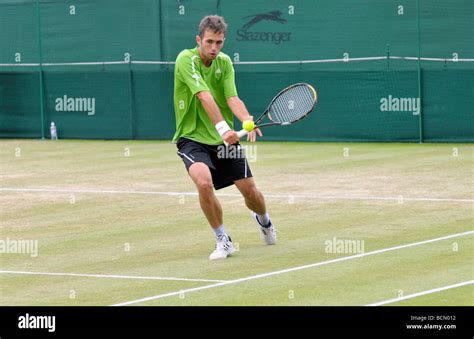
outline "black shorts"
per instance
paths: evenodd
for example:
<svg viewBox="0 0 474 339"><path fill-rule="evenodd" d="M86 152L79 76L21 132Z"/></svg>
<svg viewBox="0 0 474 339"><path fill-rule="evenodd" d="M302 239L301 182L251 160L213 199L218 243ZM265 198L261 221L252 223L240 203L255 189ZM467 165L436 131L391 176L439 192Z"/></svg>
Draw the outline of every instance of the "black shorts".
<svg viewBox="0 0 474 339"><path fill-rule="evenodd" d="M177 143L177 153L183 161L188 172L191 165L197 162L201 162L205 164L209 167L212 177L214 188L217 190L232 185L237 180L252 177L252 174L245 157L244 150L240 144L232 145L228 147L221 145L207 145L184 138L180 138Z"/></svg>

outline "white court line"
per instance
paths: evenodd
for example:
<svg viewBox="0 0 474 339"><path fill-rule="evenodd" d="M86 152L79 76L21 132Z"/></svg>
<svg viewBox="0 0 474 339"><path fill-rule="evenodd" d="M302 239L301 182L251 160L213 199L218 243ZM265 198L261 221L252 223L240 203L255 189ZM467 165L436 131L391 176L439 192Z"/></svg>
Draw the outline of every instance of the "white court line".
<svg viewBox="0 0 474 339"><path fill-rule="evenodd" d="M60 273L38 272L14 271L0 270L0 274L9 274L32 275L59 276L84 277L104 278L121 279L151 280L181 281L196 282L224 282L227 280L221 280L199 279L180 278L172 277L156 277L138 276L116 275L92 274L66 273Z"/></svg>
<svg viewBox="0 0 474 339"><path fill-rule="evenodd" d="M334 196L330 196L307 194L265 194L265 197L274 198L280 198L287 199L291 197L295 199L301 198L302 199L338 200L369 200L392 201L408 201L431 202L451 202L462 203L466 202L470 203L474 203L474 199L460 198L442 198L420 197L406 197L402 195L390 197L372 196L354 196L348 195ZM198 196L197 192L177 192L155 191L120 190L106 190L84 189L66 189L44 188L0 188L0 191L9 192L48 192L71 193L84 193L107 194L136 194L149 195L182 196ZM216 193L217 196L230 197L241 197L241 194L223 193Z"/></svg>
<svg viewBox="0 0 474 339"><path fill-rule="evenodd" d="M474 284L474 280L470 280L470 281L463 282L451 285L433 289L420 292L408 295L403 297L395 298L367 305L365 306L379 306L392 303L414 298L421 296L430 294L446 290L455 288L472 284Z"/></svg>
<svg viewBox="0 0 474 339"><path fill-rule="evenodd" d="M339 258L335 259L287 269L256 275L209 285L172 292L134 300L112 305L110 306L123 306L135 304L148 301L160 299L172 296L181 295L189 293L214 288L222 286L231 285L253 280L259 279L282 274L331 264L339 262L351 260L378 254L421 245L448 239L474 234L474 231L469 231L467 232L459 233L433 239L418 242L409 244L392 247L373 251L351 256Z"/></svg>

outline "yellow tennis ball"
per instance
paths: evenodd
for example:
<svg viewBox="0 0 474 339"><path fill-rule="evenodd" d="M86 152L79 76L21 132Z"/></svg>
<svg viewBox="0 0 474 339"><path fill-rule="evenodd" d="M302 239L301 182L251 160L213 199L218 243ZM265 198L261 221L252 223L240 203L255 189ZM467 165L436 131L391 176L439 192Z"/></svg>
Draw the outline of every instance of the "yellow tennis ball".
<svg viewBox="0 0 474 339"><path fill-rule="evenodd" d="M242 125L244 129L248 132L252 131L254 128L254 122L251 120L247 120L245 121L244 121Z"/></svg>

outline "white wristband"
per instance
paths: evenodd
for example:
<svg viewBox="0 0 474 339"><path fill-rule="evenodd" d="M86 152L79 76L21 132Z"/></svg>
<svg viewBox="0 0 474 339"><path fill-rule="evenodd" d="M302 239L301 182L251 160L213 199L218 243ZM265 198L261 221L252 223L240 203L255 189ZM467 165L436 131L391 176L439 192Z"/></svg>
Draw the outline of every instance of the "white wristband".
<svg viewBox="0 0 474 339"><path fill-rule="evenodd" d="M225 120L223 120L219 122L215 125L216 130L217 130L221 137L227 132L231 130L231 129Z"/></svg>

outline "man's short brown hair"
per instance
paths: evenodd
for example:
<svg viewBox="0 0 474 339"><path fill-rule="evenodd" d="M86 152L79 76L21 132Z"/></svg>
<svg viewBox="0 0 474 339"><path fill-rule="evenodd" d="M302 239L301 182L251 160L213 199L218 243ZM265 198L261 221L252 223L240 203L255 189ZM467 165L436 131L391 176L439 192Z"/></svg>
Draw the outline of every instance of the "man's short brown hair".
<svg viewBox="0 0 474 339"><path fill-rule="evenodd" d="M201 21L199 25L199 35L202 39L206 30L209 30L214 32L215 33L224 33L225 36L225 34L227 29L227 25L223 17L221 16L215 15L211 15L209 16L205 16Z"/></svg>

